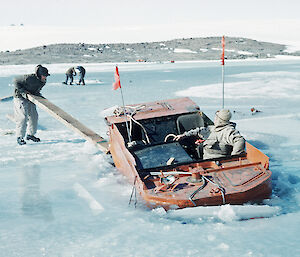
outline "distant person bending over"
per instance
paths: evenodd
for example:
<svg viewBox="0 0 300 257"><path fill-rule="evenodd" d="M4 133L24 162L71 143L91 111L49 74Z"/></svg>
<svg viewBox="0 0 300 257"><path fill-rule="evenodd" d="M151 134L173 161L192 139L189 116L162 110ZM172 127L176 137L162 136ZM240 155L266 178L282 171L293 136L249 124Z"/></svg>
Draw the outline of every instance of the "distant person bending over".
<svg viewBox="0 0 300 257"><path fill-rule="evenodd" d="M16 122L16 126L17 144L22 145L27 144L24 140L25 134L27 134L26 140L31 140L39 143L40 139L34 136L37 130L38 114L36 109L36 105L27 99L27 93L35 95L41 96L40 92L44 85L46 84L47 76L50 76L48 69L42 66L43 65L38 65L35 70L35 74L24 75L15 78L14 81L15 90L14 91L14 110Z"/></svg>
<svg viewBox="0 0 300 257"><path fill-rule="evenodd" d="M199 137L205 140L203 143L203 153L204 151L203 159L207 159L223 157L231 155L237 155L243 153L245 148L245 140L235 128L236 124L230 121L231 116L231 112L225 109L216 112L214 121L214 125L206 127L202 127L191 130L184 133L175 137L175 140L179 140L184 137L195 135L199 135Z"/></svg>
<svg viewBox="0 0 300 257"><path fill-rule="evenodd" d="M74 84L73 83L73 76L76 76L76 72L74 67L69 68L66 72L66 81L64 82L63 83L67 85L69 78L70 80L70 85Z"/></svg>
<svg viewBox="0 0 300 257"><path fill-rule="evenodd" d="M76 84L80 85L82 81L82 85L85 85L84 77L85 77L86 72L85 68L81 66L77 66L76 69L79 70L79 82Z"/></svg>

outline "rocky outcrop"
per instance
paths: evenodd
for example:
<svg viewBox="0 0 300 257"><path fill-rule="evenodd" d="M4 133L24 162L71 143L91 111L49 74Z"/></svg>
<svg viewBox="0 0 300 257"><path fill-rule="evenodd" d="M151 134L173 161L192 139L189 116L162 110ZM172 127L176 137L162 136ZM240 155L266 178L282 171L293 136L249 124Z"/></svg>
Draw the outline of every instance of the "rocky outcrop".
<svg viewBox="0 0 300 257"><path fill-rule="evenodd" d="M176 39L168 41L139 43L89 44L85 43L73 44L55 44L42 46L23 50L0 52L0 65L15 64L32 64L41 63L45 64L52 63L92 63L115 62L153 62L176 61L199 60L216 60L220 59L221 53L221 37L207 37L205 38L190 38ZM226 37L226 49L225 54L227 59L268 58L272 58L278 55L299 55L299 53L291 53L285 52L286 48L285 45L266 42L262 42L250 39L244 38Z"/></svg>

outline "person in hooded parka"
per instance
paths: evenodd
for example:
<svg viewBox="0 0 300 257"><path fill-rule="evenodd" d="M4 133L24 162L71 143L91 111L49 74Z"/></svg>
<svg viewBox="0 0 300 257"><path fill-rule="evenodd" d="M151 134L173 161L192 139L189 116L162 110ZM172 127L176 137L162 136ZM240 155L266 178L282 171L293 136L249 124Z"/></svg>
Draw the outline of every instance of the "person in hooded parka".
<svg viewBox="0 0 300 257"><path fill-rule="evenodd" d="M17 142L20 146L26 144L24 139L27 134L26 140L31 140L35 142L39 142L41 140L35 136L37 130L38 118L38 114L36 109L36 105L27 99L27 93L35 95L41 96L40 92L45 85L48 77L50 75L47 68L41 65L37 65L34 74L30 74L16 77L14 80L14 115L16 122L16 130Z"/></svg>
<svg viewBox="0 0 300 257"><path fill-rule="evenodd" d="M245 140L243 136L239 132L236 128L236 124L230 121L232 115L229 110L222 109L216 112L215 115L214 124L206 127L199 127L195 129L185 132L183 134L175 136L175 140L179 140L182 138L194 135L198 135L202 139L204 140L203 145L203 159L208 159L224 157L232 155L239 155L245 151Z"/></svg>

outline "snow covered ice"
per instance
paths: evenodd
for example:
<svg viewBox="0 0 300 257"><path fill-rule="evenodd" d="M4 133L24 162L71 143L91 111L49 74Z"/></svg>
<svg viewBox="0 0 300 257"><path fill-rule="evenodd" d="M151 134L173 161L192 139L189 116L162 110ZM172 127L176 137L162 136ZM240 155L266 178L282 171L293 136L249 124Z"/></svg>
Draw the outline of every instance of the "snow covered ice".
<svg viewBox="0 0 300 257"><path fill-rule="evenodd" d="M166 213L163 209L147 210L139 201L136 209L128 204L132 188L110 163L111 159L39 108L39 124L37 136L41 138L41 143L28 142L25 146L18 146L14 134L14 124L5 117L13 111L12 101L0 102L0 256L193 256L300 256L300 234L299 230L300 208L300 71L300 60L293 60L243 61L227 62L225 68L225 107L231 110L237 127L247 140L270 157L270 169L273 173L272 179L273 189L272 197L260 206L245 205L240 207L227 205L218 207L201 207ZM203 62L118 64L125 103L130 104L184 96L190 96L209 117L213 117L215 111L221 107L222 101L221 67L220 62ZM51 75L41 93L52 102L102 136L107 138L102 110L121 104L121 92L112 90L114 64L87 64L86 86L66 86L61 84L65 77L66 68L77 64L52 64L46 65ZM16 66L0 66L0 97L11 95L13 91L12 79L15 75L34 72L34 65ZM252 115L251 107L262 111Z"/></svg>

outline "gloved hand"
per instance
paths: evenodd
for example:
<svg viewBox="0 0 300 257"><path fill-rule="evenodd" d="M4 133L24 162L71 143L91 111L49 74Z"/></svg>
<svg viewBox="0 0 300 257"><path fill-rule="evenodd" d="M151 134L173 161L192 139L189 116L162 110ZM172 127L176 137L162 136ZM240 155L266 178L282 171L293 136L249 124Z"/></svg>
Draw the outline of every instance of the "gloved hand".
<svg viewBox="0 0 300 257"><path fill-rule="evenodd" d="M28 99L27 95L27 91L23 90L18 92L20 93L20 94L23 98Z"/></svg>

